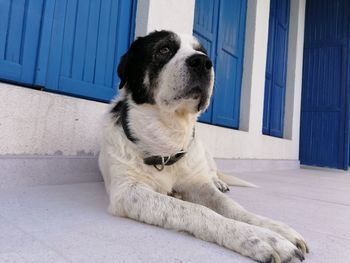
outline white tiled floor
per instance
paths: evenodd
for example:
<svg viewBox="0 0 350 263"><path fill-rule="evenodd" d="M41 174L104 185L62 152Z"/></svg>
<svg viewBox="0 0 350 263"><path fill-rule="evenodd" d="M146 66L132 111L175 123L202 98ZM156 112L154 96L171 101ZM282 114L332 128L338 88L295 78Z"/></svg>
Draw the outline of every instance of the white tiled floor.
<svg viewBox="0 0 350 263"><path fill-rule="evenodd" d="M106 212L107 200L102 183L86 183L80 184L29 187L0 192L0 263L33 262L37 263L62 262L92 263L141 262L231 262L240 263L252 261L219 246L199 240L186 234L158 228L123 218L113 217ZM345 172L301 169L297 170L245 173L239 176L260 186L260 188L232 188L228 194L250 210L288 223L304 235L309 244L311 251L305 262L324 263L350 263L350 174Z"/></svg>

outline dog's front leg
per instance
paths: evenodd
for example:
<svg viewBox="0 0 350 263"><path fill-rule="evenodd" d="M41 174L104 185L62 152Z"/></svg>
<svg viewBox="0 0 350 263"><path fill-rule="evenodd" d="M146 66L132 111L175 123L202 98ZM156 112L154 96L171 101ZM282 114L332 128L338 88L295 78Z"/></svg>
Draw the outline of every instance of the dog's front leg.
<svg viewBox="0 0 350 263"><path fill-rule="evenodd" d="M109 211L116 215L128 217L146 223L180 231L184 231L192 234L196 237L206 241L213 242L256 260L260 262L268 263L273 262L289 262L290 259L295 257L302 258L300 252L288 241L279 236L272 231L237 221L221 216L209 208L196 204L184 201L165 195L155 192L148 188L137 183L131 183L129 184L123 184L122 187L112 187L110 194L110 204ZM271 242L272 238L276 238L275 242Z"/></svg>
<svg viewBox="0 0 350 263"><path fill-rule="evenodd" d="M192 182L186 188L185 184L181 186L182 190L181 193L183 200L184 200L200 204L206 206L224 216L230 218L253 225L269 229L279 234L291 242L303 252L304 256L308 251L308 247L303 237L292 228L285 224L265 217L254 214L248 211L236 202L218 190L216 186L211 182L194 183Z"/></svg>

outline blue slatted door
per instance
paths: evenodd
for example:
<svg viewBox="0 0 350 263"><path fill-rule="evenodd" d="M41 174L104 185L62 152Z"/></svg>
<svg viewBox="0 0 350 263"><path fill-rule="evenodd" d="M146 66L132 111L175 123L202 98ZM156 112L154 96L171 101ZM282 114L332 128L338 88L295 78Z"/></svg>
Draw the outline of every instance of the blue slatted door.
<svg viewBox="0 0 350 263"><path fill-rule="evenodd" d="M31 85L33 83L39 35L40 31L40 21L43 2L42 0L1 0L0 3L0 79L18 82Z"/></svg>
<svg viewBox="0 0 350 263"><path fill-rule="evenodd" d="M285 99L287 67L289 19L290 1L288 0L272 0L270 4L269 31L268 40L268 47L266 68L265 81L264 105L263 120L263 134L279 137L283 137Z"/></svg>
<svg viewBox="0 0 350 263"><path fill-rule="evenodd" d="M194 26L193 33L206 49L209 55L213 62L214 68L216 64L216 50L217 28L218 18L219 4L219 0L196 0L195 7ZM212 123L212 111L213 99L209 107L205 112L200 115L200 121L208 123Z"/></svg>
<svg viewBox="0 0 350 263"><path fill-rule="evenodd" d="M118 59L127 49L130 38L130 28L133 1L127 0L47 0L46 7L48 12L53 14L46 17L47 29L44 24L43 34L47 37L42 39L40 52L44 53L39 59L39 69L37 73L37 84L45 85L46 89L104 101L108 101L115 95L118 80L116 70ZM45 59L45 54L48 54L48 59ZM52 31L48 30L52 25ZM44 64L47 63L47 70Z"/></svg>
<svg viewBox="0 0 350 263"><path fill-rule="evenodd" d="M216 88L214 93L213 116L213 124L234 128L238 128L239 124L239 119L240 99L243 63L243 55L246 14L246 1L238 0L221 0L220 5L217 49L216 72Z"/></svg>
<svg viewBox="0 0 350 263"><path fill-rule="evenodd" d="M300 141L300 160L302 164L343 169L348 169L349 159L349 125L347 117L347 100L349 84L348 68L349 63L348 59L349 51L348 43L349 39L349 1L345 0L324 1L314 0L308 0L306 7L305 33L302 92L301 120Z"/></svg>
<svg viewBox="0 0 350 263"><path fill-rule="evenodd" d="M270 110L271 102L270 104L271 96L272 85L273 63L273 57L275 29L275 24L276 2L277 0L271 0L270 3L269 25L268 38L267 57L266 64L265 81L264 98L263 121L263 134L270 135Z"/></svg>

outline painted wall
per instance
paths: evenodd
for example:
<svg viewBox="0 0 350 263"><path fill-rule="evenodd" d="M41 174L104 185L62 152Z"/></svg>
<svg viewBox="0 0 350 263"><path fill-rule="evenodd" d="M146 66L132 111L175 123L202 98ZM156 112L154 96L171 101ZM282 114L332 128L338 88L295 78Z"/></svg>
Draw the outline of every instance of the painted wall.
<svg viewBox="0 0 350 263"><path fill-rule="evenodd" d="M103 116L109 105L105 104L51 93L0 83L0 96L1 100L0 107L0 155L22 154L27 155L95 155L98 151L99 140Z"/></svg>
<svg viewBox="0 0 350 263"><path fill-rule="evenodd" d="M136 15L135 32L135 36L142 36L154 30L159 30L163 29L175 31L179 33L192 34L194 14L195 0L138 0Z"/></svg>
<svg viewBox="0 0 350 263"><path fill-rule="evenodd" d="M240 130L235 130L198 123L197 133L204 141L215 157L225 158L258 159L298 159L299 143L300 107L305 0L291 0L291 15L288 57L288 71L286 99L285 130L286 139L283 139L262 135L262 125L266 54L268 31L269 1L249 0L248 2L244 65L241 103ZM109 108L106 104L33 90L0 83L0 142L0 155L8 154L93 155L98 153L101 122L104 112ZM143 35L155 29L168 29L183 33L192 33L192 27L194 12L194 0L139 0L138 4L135 31L137 35Z"/></svg>

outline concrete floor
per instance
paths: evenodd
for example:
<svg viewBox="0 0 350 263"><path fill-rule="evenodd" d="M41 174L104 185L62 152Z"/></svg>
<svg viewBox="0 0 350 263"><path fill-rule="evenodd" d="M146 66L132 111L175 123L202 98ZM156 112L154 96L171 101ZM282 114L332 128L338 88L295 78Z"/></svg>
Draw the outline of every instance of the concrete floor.
<svg viewBox="0 0 350 263"><path fill-rule="evenodd" d="M217 245L198 240L189 235L146 225L129 219L113 217L106 212L107 200L102 183L89 183L25 187L0 192L0 263L33 262L37 263L62 262L92 263L141 262L231 262L240 263L252 261ZM311 251L305 262L324 263L350 263L350 173L335 171L301 169L281 171L244 173L238 175L260 186L260 188L232 188L228 195L238 201L251 211L286 222L302 233L308 242Z"/></svg>

